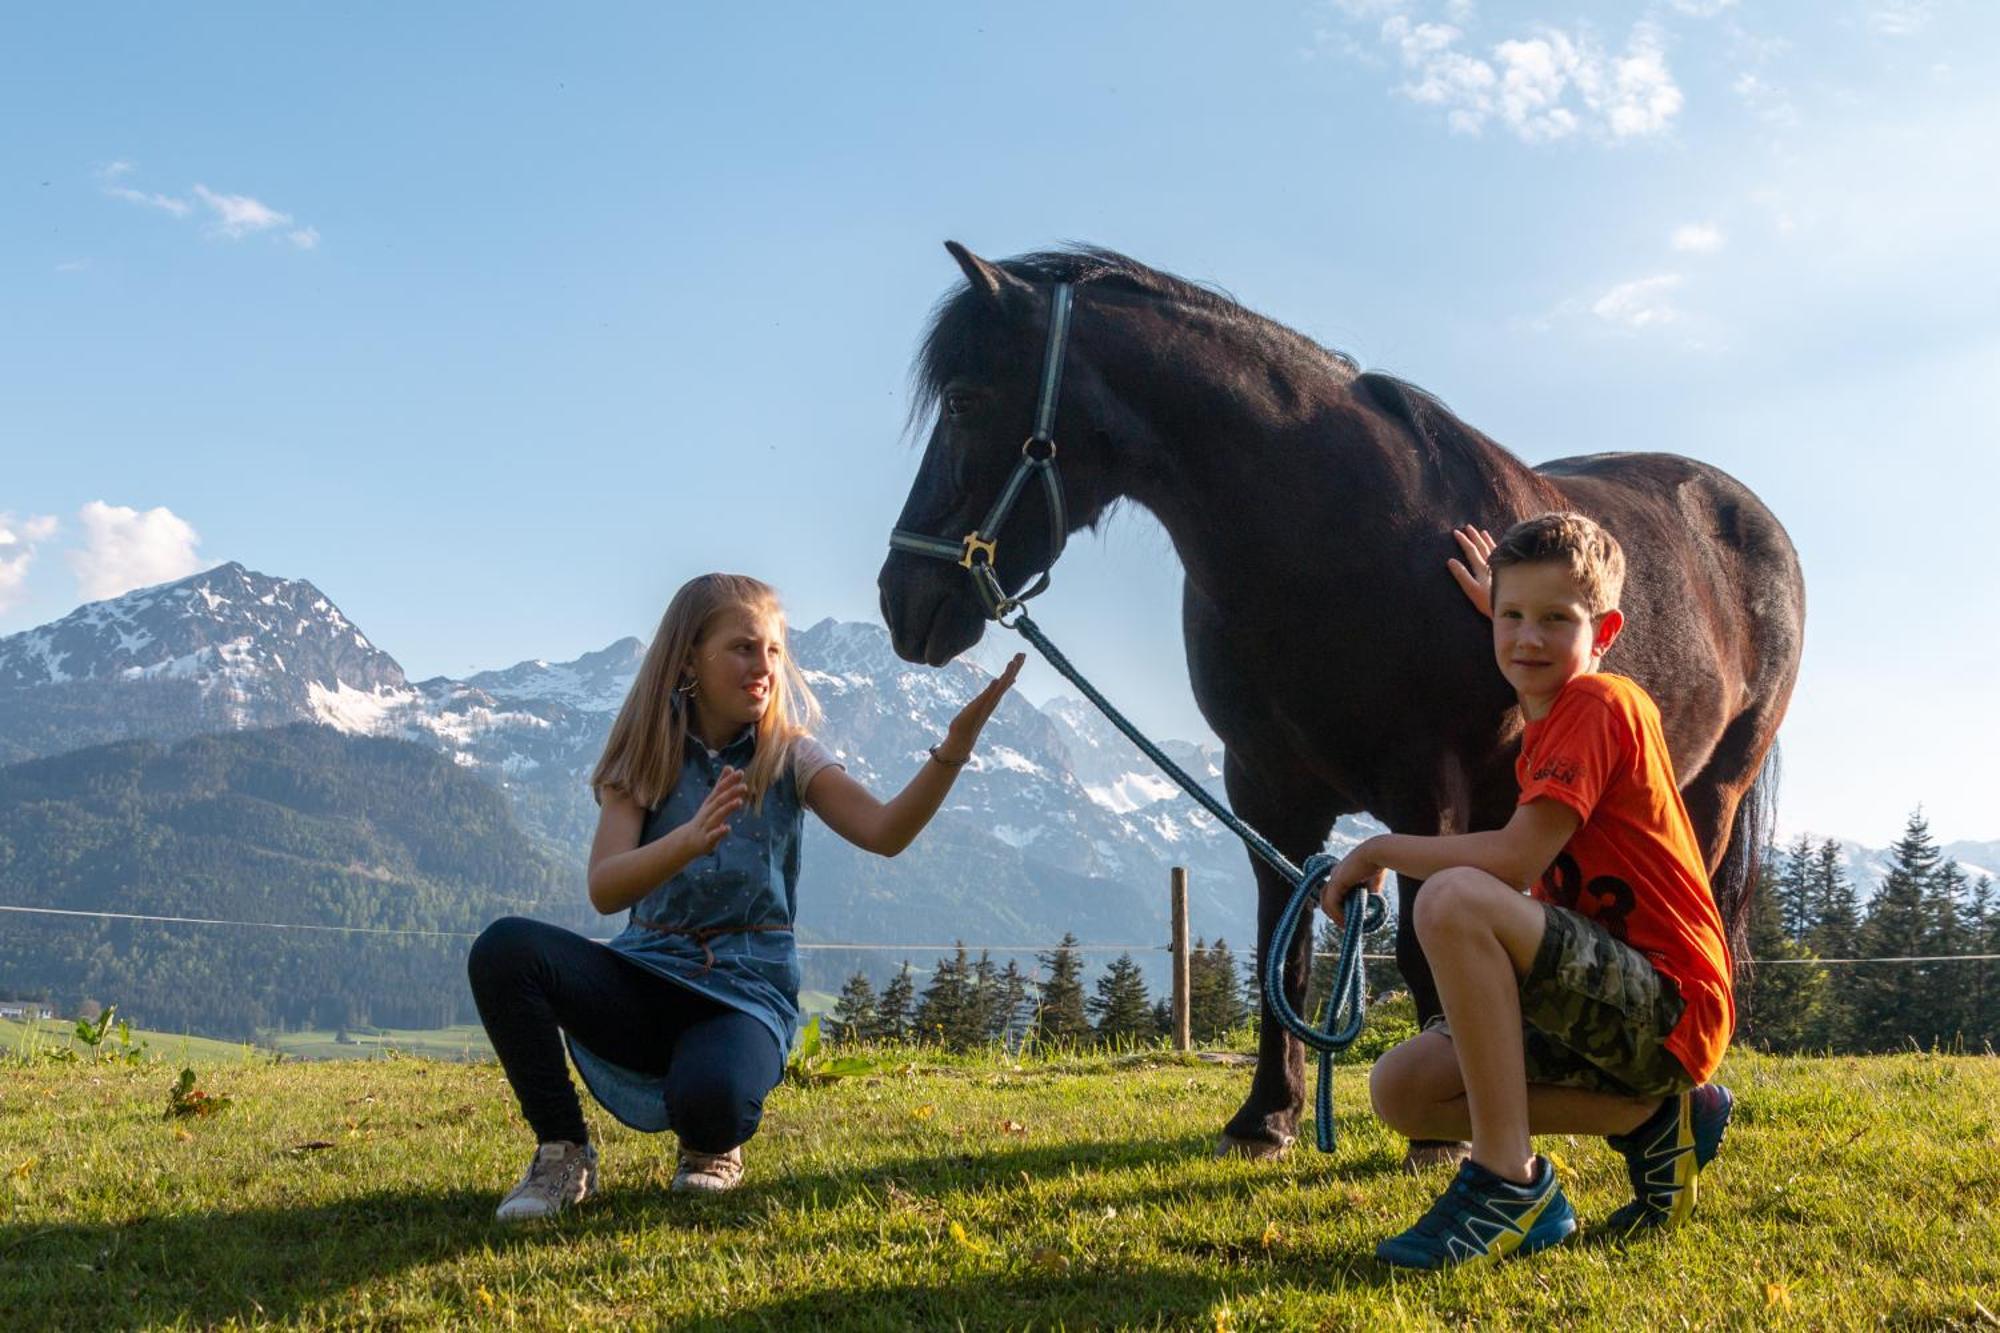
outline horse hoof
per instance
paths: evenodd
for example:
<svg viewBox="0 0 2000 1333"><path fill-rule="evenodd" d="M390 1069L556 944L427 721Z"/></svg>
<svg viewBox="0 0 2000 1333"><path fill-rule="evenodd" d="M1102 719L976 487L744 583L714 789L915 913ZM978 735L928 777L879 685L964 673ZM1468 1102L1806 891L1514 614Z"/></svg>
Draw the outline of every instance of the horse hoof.
<svg viewBox="0 0 2000 1333"><path fill-rule="evenodd" d="M1257 1161L1273 1161L1283 1158L1295 1142L1294 1136L1289 1134L1281 1135L1277 1142L1260 1139L1243 1139L1225 1132L1219 1138L1215 1154L1218 1159L1235 1156Z"/></svg>
<svg viewBox="0 0 2000 1333"><path fill-rule="evenodd" d="M1440 1167L1455 1168L1470 1155L1470 1143L1459 1141L1424 1140L1411 1142L1402 1165L1405 1174L1416 1175Z"/></svg>

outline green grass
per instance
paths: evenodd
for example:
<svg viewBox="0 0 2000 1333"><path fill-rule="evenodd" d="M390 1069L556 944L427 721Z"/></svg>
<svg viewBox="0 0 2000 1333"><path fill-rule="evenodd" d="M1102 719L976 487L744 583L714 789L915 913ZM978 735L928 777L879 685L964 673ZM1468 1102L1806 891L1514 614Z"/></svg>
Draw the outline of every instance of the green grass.
<svg viewBox="0 0 2000 1333"><path fill-rule="evenodd" d="M362 1027L349 1030L349 1040L341 1043L337 1029L266 1032L255 1045L134 1027L130 1032L131 1049L172 1062L269 1059L274 1052L296 1060L367 1060L402 1054L440 1060L491 1060L494 1054L482 1026L465 1024L438 1029L389 1029ZM51 1050L72 1050L85 1057L90 1050L74 1039L74 1019L22 1021L0 1018L0 1058L32 1056ZM802 991L801 1005L808 1016L831 1012L838 997L826 992ZM125 1050L114 1031L105 1038L105 1047Z"/></svg>
<svg viewBox="0 0 2000 1333"><path fill-rule="evenodd" d="M607 1176L601 1200L553 1223L503 1230L489 1216L531 1148L497 1066L397 1058L368 1063L201 1064L202 1087L234 1100L210 1119L163 1120L171 1066L0 1062L0 1327L492 1325L523 1327L1358 1327L1994 1327L2000 1302L2000 1059L1924 1055L1820 1060L1734 1055L1724 1071L1741 1109L1690 1228L1623 1247L1588 1239L1496 1270L1413 1276L1387 1272L1369 1257L1375 1239L1412 1221L1443 1181L1399 1175L1400 1145L1366 1116L1362 1069L1339 1072L1340 1150L1326 1158L1303 1146L1280 1164L1210 1160L1214 1133L1245 1092L1248 1070L1163 1054L1026 1061L898 1055L885 1073L775 1091L741 1191L709 1200L671 1195L672 1142L622 1131L593 1109ZM1544 1139L1587 1226L1626 1195L1620 1162L1599 1142Z"/></svg>
<svg viewBox="0 0 2000 1333"><path fill-rule="evenodd" d="M124 1045L114 1027L104 1038L101 1047L105 1052L130 1050L143 1059L176 1062L176 1066L192 1062L243 1062L269 1058L269 1053L244 1043L151 1030L131 1029L129 1048ZM75 1019L60 1018L51 1020L26 1020L0 1019L0 1059L46 1058L46 1052L72 1050L81 1058L90 1057L90 1049L74 1038Z"/></svg>

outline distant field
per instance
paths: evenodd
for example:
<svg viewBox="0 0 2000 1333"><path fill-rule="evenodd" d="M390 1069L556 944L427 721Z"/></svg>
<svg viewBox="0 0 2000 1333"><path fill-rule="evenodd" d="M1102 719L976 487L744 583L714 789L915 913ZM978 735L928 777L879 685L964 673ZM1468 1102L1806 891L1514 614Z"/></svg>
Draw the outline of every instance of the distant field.
<svg viewBox="0 0 2000 1333"><path fill-rule="evenodd" d="M134 1029L131 1034L132 1047L149 1057L157 1056L161 1061L191 1063L241 1063L247 1060L269 1059L269 1053L241 1043L157 1031ZM87 1057L89 1050L73 1038L74 1019L64 1019L24 1022L0 1018L0 1060L27 1053L70 1048ZM123 1050L116 1033L107 1033L101 1048L106 1051Z"/></svg>
<svg viewBox="0 0 2000 1333"><path fill-rule="evenodd" d="M606 1165L602 1199L554 1223L506 1230L490 1217L531 1147L498 1066L401 1058L364 1063L222 1063L202 1068L202 1089L233 1101L208 1119L164 1120L172 1068L0 1059L0 1327L972 1328L1995 1328L2000 1303L2000 1058L1923 1055L1815 1060L1733 1054L1722 1070L1741 1108L1690 1228L1626 1245L1589 1232L1629 1193L1618 1158L1591 1139L1543 1139L1587 1229L1570 1245L1495 1269L1437 1275L1396 1274L1372 1260L1375 1238L1412 1221L1444 1181L1400 1174L1401 1145L1366 1113L1363 1068L1338 1073L1339 1151L1262 1164L1211 1159L1213 1134L1244 1094L1248 1070L1160 1052L1024 1060L892 1050L853 1077L774 1091L740 1192L708 1200L671 1194L672 1141L628 1132L589 1106Z"/></svg>
<svg viewBox="0 0 2000 1333"><path fill-rule="evenodd" d="M338 1042L336 1030L305 1030L267 1034L255 1045L134 1028L131 1043L172 1062L241 1062L247 1059L269 1059L273 1047L289 1059L312 1060L378 1059L391 1052L440 1060L488 1060L494 1054L482 1027L472 1023L440 1029L352 1029L347 1043ZM60 1019L27 1023L0 1018L0 1058L26 1050L69 1047L87 1055L87 1050L73 1039L74 1019ZM800 1004L808 1015L832 1011L838 998L829 992L802 991ZM117 1048L117 1036L107 1035L105 1050Z"/></svg>

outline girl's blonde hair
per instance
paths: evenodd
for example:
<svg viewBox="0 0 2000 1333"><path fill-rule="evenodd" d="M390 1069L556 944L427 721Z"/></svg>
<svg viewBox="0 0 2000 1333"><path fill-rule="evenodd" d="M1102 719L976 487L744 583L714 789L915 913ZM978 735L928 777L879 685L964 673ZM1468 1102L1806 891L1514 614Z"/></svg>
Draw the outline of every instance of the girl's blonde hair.
<svg viewBox="0 0 2000 1333"><path fill-rule="evenodd" d="M785 620L776 589L749 576L710 573L685 582L668 605L629 692L610 729L605 748L589 780L594 797L601 803L604 788L623 792L648 811L660 804L676 787L692 720L689 696L679 688L693 678L696 652L719 616L735 609L772 620L783 652L771 682L769 702L756 727L755 754L744 776L755 809L788 762L792 741L819 725L820 707L790 656Z"/></svg>

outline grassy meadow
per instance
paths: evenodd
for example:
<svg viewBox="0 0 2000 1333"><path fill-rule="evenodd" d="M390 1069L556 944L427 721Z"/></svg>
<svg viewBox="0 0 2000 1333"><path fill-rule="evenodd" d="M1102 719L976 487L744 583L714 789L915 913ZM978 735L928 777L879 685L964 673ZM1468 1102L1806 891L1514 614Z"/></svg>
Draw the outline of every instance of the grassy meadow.
<svg viewBox="0 0 2000 1333"><path fill-rule="evenodd" d="M239 1048L190 1056L201 1092L229 1101L212 1115L165 1118L177 1063L13 1056L0 1062L0 1328L219 1327L1275 1328L1602 1327L2000 1328L2000 1058L1936 1055L1819 1059L1734 1055L1723 1072L1742 1100L1722 1156L1704 1177L1699 1219L1683 1232L1620 1246L1588 1233L1627 1193L1619 1160L1597 1141L1545 1139L1587 1230L1569 1246L1492 1270L1409 1276L1376 1265L1373 1241L1413 1220L1444 1181L1399 1174L1401 1146L1367 1116L1361 1068L1339 1071L1339 1151L1322 1157L1305 1144L1279 1164L1211 1160L1213 1137L1248 1085L1243 1065L1157 1051L1044 1059L878 1052L871 1072L774 1091L740 1191L711 1199L671 1195L672 1142L627 1132L590 1107L604 1159L605 1193L556 1221L504 1229L490 1215L532 1149L497 1065L398 1057L359 1063L282 1061Z"/></svg>

